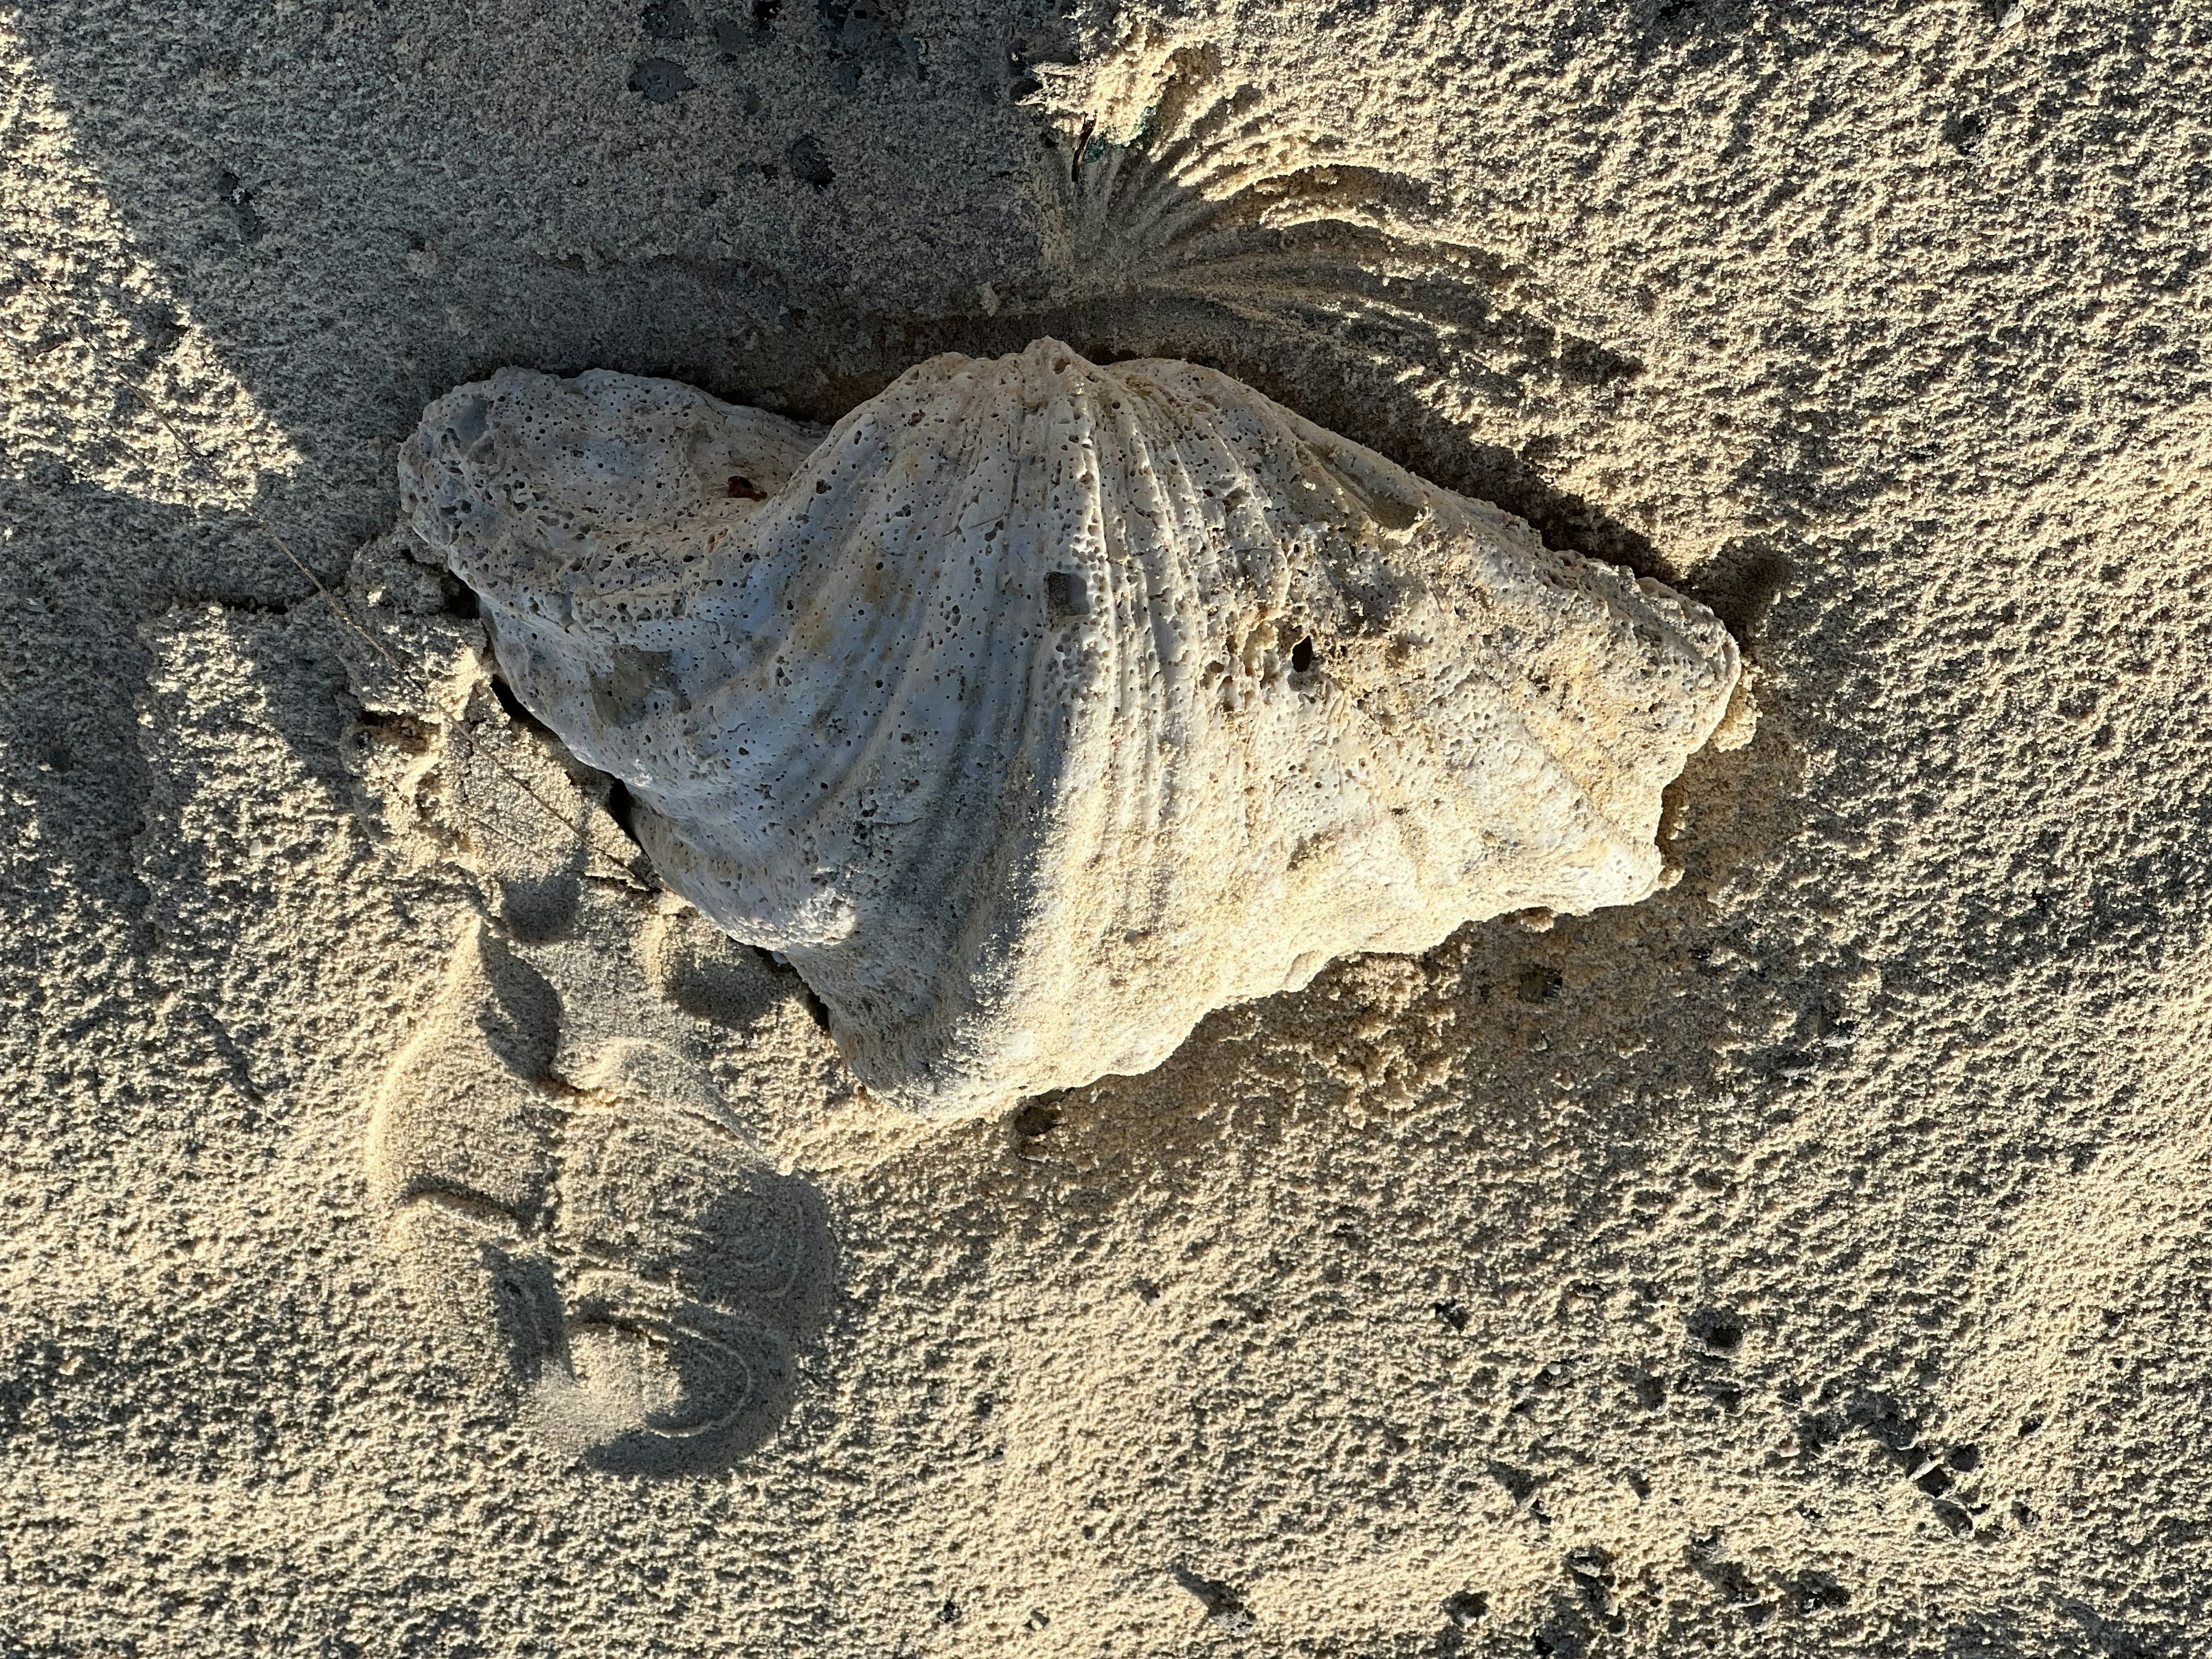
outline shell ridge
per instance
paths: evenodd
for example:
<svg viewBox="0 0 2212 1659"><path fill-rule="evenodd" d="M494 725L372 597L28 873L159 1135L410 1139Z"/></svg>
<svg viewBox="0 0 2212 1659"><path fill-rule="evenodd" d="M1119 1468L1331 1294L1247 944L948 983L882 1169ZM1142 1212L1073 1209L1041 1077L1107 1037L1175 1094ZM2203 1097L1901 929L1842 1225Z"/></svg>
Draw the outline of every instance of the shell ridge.
<svg viewBox="0 0 2212 1659"><path fill-rule="evenodd" d="M837 984L822 991L836 1012L838 989L848 999L897 992L902 1006L918 1013L939 1012L951 1000L944 979L964 961L973 963L991 941L1019 931L1012 915L1034 904L1033 892L1007 873L1030 836L1013 805L1021 792L1000 789L996 811L981 798L990 786L1006 782L988 762L1012 748L1018 755L1034 746L1018 738L1026 676L988 671L1026 661L1019 628L1006 613L988 612L981 651L967 653L968 669L948 669L963 678L944 739L946 762L933 787L957 809L920 815L929 829L910 841L903 860L884 872L885 893L967 917L967 950L949 952L933 975L902 970L891 975L854 975L847 963L821 963ZM1042 481L1006 456L1023 453L1019 437L982 455L962 422L954 424L957 456L947 470L961 481L962 511L951 544L963 550L960 557L941 558L925 607L939 610L1006 586L1001 575L1020 553L1005 528ZM1002 999L997 984L1006 975L980 977L968 973L972 999L985 1008ZM893 1062L902 1066L919 1063L912 1054L901 1054ZM974 380L972 368L963 364L957 374L956 379ZM932 655L940 675L948 671L940 652ZM956 637L947 631L939 644L950 650ZM925 364L924 383L940 372ZM960 1047L957 1024L951 1047Z"/></svg>

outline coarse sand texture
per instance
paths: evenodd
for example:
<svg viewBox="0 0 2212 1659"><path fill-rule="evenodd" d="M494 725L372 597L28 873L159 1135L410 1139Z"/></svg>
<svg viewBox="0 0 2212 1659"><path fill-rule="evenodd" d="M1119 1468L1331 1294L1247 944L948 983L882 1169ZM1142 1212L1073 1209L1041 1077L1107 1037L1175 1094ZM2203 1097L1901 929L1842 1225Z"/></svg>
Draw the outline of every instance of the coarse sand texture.
<svg viewBox="0 0 2212 1659"><path fill-rule="evenodd" d="M1161 0L0 0L0 1656L1295 1656L2182 1659L2207 1647L2212 847L2212 10L2072 0L1164 5ZM667 805L533 697L501 607L401 498L401 448L456 387L574 384L595 373L747 427L764 472L695 471L702 507L759 529L833 500L875 526L817 444L998 374L1041 422L1145 382L1146 455L1237 439L1298 587L1191 586L1239 647L1194 711L1377 708L1391 645L1321 602L1364 565L1411 579L1511 532L1526 558L1604 586L1591 629L1678 670L1637 778L1620 903L1435 906L1413 939L1383 910L1304 910L1288 848L1163 850L1157 894L1234 910L1268 866L1285 883L1202 997L1080 1032L1081 1078L1022 1073L999 1099L863 1077L850 989L793 945L738 943L656 843ZM1107 563L1008 557L1006 588L918 649L962 651L981 616L1047 666L1120 633ZM704 672L640 635L580 700L611 732ZM1156 988L1166 952L1103 937L1086 945ZM980 811L954 853L1013 845ZM1282 491L1327 497L1299 543ZM1430 632L1399 627L1413 667L1445 659Z"/></svg>

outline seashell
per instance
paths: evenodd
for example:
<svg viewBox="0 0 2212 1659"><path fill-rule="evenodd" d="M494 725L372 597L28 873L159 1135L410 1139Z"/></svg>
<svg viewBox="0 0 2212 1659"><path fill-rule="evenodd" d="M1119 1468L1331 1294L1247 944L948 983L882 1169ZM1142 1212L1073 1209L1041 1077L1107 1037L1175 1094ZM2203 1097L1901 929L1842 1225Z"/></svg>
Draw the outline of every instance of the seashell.
<svg viewBox="0 0 2212 1659"><path fill-rule="evenodd" d="M477 593L512 690L584 760L629 786L636 835L666 884L735 938L784 953L826 1006L837 1045L869 1089L919 1113L968 1112L1160 1063L1210 1009L1303 986L1339 955L1425 951L1464 922L1534 908L1570 914L1641 899L1661 884L1660 793L1722 722L1741 675L1738 651L1718 618L1659 583L1544 545L1522 522L1420 479L1213 370L1168 360L1097 366L1050 338L995 362L945 355L918 365L826 433L672 384L593 371L571 381L509 368L431 404L399 467L413 526Z"/></svg>

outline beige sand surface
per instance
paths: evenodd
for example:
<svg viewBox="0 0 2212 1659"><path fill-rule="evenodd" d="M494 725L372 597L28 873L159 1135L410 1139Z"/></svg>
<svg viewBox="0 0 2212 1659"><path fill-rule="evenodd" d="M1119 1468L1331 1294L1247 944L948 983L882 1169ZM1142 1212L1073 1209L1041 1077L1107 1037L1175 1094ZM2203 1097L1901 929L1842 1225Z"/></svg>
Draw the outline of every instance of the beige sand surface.
<svg viewBox="0 0 2212 1659"><path fill-rule="evenodd" d="M1750 0L1182 8L722 0L21 0L0 12L0 1655L2166 1655L2209 1650L2212 961L2212 10L2129 3L1769 5ZM1166 1066L981 1122L915 1126L859 1096L791 979L660 905L604 802L469 676L465 619L393 552L392 449L433 395L503 363L663 374L812 417L835 415L933 349L1005 350L1049 331L1090 354L1195 357L1569 545L1678 580L1725 616L1758 667L1756 738L1694 761L1678 789L1673 890L1553 928L1470 927L1425 957L1346 962L1298 994L1214 1015ZM474 1158L482 1179L539 1183L621 1257L702 1182L769 1194L798 1244L770 1299L797 1362L716 1456L585 1457L607 1395L516 1380L493 1324L439 1298L483 1265L470 1214L400 1200L425 1161ZM744 1158L625 1126L698 1090ZM392 1116L395 1073L429 1054L453 1120ZM680 1082L623 1058L635 1031L682 1058ZM520 968L449 969L482 928ZM543 1077L519 1096L500 1055L526 1037Z"/></svg>

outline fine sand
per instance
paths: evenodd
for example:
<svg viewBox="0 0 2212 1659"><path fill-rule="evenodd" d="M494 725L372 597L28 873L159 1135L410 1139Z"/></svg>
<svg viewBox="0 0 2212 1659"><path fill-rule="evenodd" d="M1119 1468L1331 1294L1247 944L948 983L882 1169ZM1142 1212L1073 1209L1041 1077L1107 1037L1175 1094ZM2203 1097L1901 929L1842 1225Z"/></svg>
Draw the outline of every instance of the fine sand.
<svg viewBox="0 0 2212 1659"><path fill-rule="evenodd" d="M2051 0L1819 8L1702 0L1452 9L819 0L15 0L0 19L0 1656L1903 1655L2181 1659L2212 1646L2212 12ZM479 624L399 530L393 453L430 398L504 364L662 374L809 420L832 419L933 351L1005 352L1048 333L1092 356L1198 360L1570 547L1675 583L1725 618L1752 666L1756 735L1691 760L1663 830L1680 881L1633 908L1464 928L1427 956L1345 960L1300 992L1214 1013L1166 1064L969 1121L915 1122L858 1089L795 977L659 892L605 781L577 769L485 676Z"/></svg>

